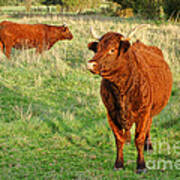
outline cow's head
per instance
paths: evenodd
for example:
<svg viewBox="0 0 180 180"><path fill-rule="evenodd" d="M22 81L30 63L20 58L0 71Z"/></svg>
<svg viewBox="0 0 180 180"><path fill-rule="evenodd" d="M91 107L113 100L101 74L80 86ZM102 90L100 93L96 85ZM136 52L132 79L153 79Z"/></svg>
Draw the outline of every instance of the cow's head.
<svg viewBox="0 0 180 180"><path fill-rule="evenodd" d="M122 59L125 58L127 52L131 45L129 41L129 38L126 38L121 34L114 32L109 32L105 34L101 37L97 37L93 30L92 32L93 36L99 41L89 43L87 47L95 53L94 57L90 60L88 62L87 67L92 73L102 75L100 76L105 76L109 75L118 69L119 65L120 64ZM142 25L137 26L129 32L127 37L130 37L135 31L136 30L147 25L142 24Z"/></svg>
<svg viewBox="0 0 180 180"><path fill-rule="evenodd" d="M71 32L67 26L67 25L64 24L63 26L60 26L60 30L61 36L62 39L66 39L70 40L74 37L73 36Z"/></svg>
<svg viewBox="0 0 180 180"><path fill-rule="evenodd" d="M129 41L124 39L123 35L113 32L109 32L105 34L99 39L99 41L89 43L87 47L95 53L94 57L90 60L89 59L88 64L87 66L90 71L95 74L98 74L102 76L105 74L110 73L116 69L121 59L121 56L123 59L123 55L127 52L130 45Z"/></svg>

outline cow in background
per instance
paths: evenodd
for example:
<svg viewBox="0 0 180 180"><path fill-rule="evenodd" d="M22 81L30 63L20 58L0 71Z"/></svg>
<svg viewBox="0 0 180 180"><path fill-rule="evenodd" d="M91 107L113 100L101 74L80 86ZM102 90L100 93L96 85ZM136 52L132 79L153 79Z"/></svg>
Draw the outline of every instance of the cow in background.
<svg viewBox="0 0 180 180"><path fill-rule="evenodd" d="M125 142L129 136L131 127L135 123L136 127L135 134L135 144L138 152L137 165L137 174L146 171L146 167L144 159L144 150L153 149L150 137L150 130L153 117L161 112L167 103L171 94L172 84L172 75L169 66L165 61L161 50L154 46L148 46L139 41L132 44L130 43L128 38L126 38L121 34L114 32L109 32L100 37L94 36L99 40L88 44L88 48L95 53L94 57L88 61L87 67L92 73L100 75L102 77L101 86L101 96L104 104L107 110L107 115L109 123L115 137L117 150L117 158L114 166L116 170L124 168L123 147ZM129 35L134 33L139 28L135 28Z"/></svg>
<svg viewBox="0 0 180 180"><path fill-rule="evenodd" d="M19 49L23 49L36 48L36 53L41 53L45 50L49 50L57 41L62 40L70 40L74 37L73 36L69 29L66 25L58 26L49 25L45 24L21 24L8 21L4 21L0 23L0 46L2 50L9 59L10 57L11 50L12 48Z"/></svg>

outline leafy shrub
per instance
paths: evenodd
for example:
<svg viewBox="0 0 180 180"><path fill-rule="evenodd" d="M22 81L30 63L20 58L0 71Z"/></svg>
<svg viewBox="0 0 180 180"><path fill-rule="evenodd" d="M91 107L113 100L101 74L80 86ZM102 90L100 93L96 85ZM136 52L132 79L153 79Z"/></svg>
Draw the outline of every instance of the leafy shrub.
<svg viewBox="0 0 180 180"><path fill-rule="evenodd" d="M132 7L135 13L139 14L146 18L151 19L158 19L160 16L160 8L161 2L157 0L133 0L132 3Z"/></svg>
<svg viewBox="0 0 180 180"><path fill-rule="evenodd" d="M123 8L122 7L120 4L112 2L110 2L105 5L107 6L101 7L101 13L104 14L114 16L114 15L119 16L118 13L119 10Z"/></svg>
<svg viewBox="0 0 180 180"><path fill-rule="evenodd" d="M72 11L79 12L83 11L85 9L92 8L96 7L100 5L101 0L85 0L87 1L83 0L62 0L62 6L68 10Z"/></svg>
<svg viewBox="0 0 180 180"><path fill-rule="evenodd" d="M160 10L160 8L161 0L110 0L117 3L121 5L122 7L122 9L132 8L134 13L139 14L146 18L154 19L159 18Z"/></svg>
<svg viewBox="0 0 180 180"><path fill-rule="evenodd" d="M172 19L170 18L176 19L180 19L180 1L178 0L163 0L163 5L164 11L166 15L167 18L170 19L168 18Z"/></svg>
<svg viewBox="0 0 180 180"><path fill-rule="evenodd" d="M122 9L131 8L132 6L132 4L134 0L109 0L111 1L121 5Z"/></svg>
<svg viewBox="0 0 180 180"><path fill-rule="evenodd" d="M132 17L134 16L133 9L132 8L120 9L118 8L116 12L116 15L122 17L127 17L125 18Z"/></svg>

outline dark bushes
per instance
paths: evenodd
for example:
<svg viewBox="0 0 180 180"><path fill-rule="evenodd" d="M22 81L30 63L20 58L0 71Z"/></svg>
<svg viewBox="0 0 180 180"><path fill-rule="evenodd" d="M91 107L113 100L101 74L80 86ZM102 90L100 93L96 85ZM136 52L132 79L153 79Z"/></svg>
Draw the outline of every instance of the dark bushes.
<svg viewBox="0 0 180 180"><path fill-rule="evenodd" d="M131 8L133 9L134 13L143 16L144 18L153 19L158 19L164 17L162 18L171 19L179 19L180 17L180 1L178 0L109 0L109 1L117 3L121 5L122 9Z"/></svg>
<svg viewBox="0 0 180 180"><path fill-rule="evenodd" d="M164 0L163 3L163 8L166 15L167 20L168 19L173 19L171 18L176 19L180 19L180 1L178 0Z"/></svg>

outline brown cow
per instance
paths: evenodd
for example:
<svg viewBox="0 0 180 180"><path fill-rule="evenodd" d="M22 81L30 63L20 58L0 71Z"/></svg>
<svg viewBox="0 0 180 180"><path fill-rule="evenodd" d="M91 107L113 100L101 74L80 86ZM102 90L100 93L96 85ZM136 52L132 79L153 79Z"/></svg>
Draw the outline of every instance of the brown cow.
<svg viewBox="0 0 180 180"><path fill-rule="evenodd" d="M8 21L4 21L0 23L0 45L2 50L9 59L10 57L11 49L13 48L20 49L25 48L23 49L36 48L36 52L40 53L44 50L49 50L57 41L62 40L69 39L70 41L73 37L73 36L68 27L64 25L62 26L55 26L43 24L20 24Z"/></svg>
<svg viewBox="0 0 180 180"><path fill-rule="evenodd" d="M90 60L88 62L88 68L92 73L100 75L102 77L101 88L101 96L107 110L107 117L115 137L117 150L117 156L115 164L115 169L120 169L124 168L123 147L126 140L129 136L131 128L134 122L136 126L135 135L135 144L138 152L137 165L137 173L146 171L143 151L148 149L146 148L152 149L152 145L150 139L150 129L153 117L159 113L164 108L167 103L171 93L172 83L172 77L170 69L165 61L161 50L153 46L148 46L139 41L137 41L131 45L129 41L124 39L123 35L113 32L108 32L101 37L98 42L92 42L87 45L89 49L95 52L95 56Z"/></svg>

